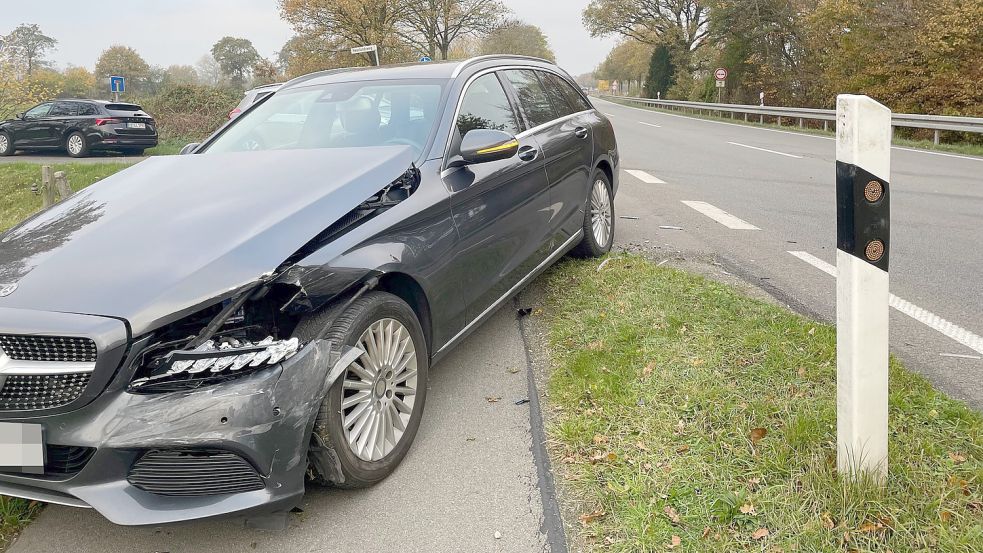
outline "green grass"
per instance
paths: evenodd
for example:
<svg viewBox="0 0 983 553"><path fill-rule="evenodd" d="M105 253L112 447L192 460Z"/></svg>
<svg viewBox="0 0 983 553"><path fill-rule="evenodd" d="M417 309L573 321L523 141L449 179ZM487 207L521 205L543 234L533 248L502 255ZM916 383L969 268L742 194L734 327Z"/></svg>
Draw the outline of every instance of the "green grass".
<svg viewBox="0 0 983 553"><path fill-rule="evenodd" d="M14 536L35 517L41 510L41 504L37 502L8 497L0 495L0 551L5 551Z"/></svg>
<svg viewBox="0 0 983 553"><path fill-rule="evenodd" d="M24 162L22 163L0 164L0 227L0 232L5 231L42 208L42 198L31 191L32 185L41 183L41 165ZM70 186L76 191L130 166L126 164L115 163L93 164L66 163L53 165L53 171L65 171L68 177Z"/></svg>
<svg viewBox="0 0 983 553"><path fill-rule="evenodd" d="M180 153L181 149L191 141L186 139L178 138L170 138L168 139L161 139L156 147L145 151L145 155L149 156L160 155L176 155Z"/></svg>
<svg viewBox="0 0 983 553"><path fill-rule="evenodd" d="M682 112L638 105L621 100L603 98L609 101L627 106L675 115L682 115L699 119L732 123L761 128L778 129L794 132L833 137L836 133L819 128L803 127L784 125L779 126L775 123L759 123L759 117L749 113L749 121L745 122L742 115L736 114L734 120L727 116L718 116L694 113L690 111ZM932 140L916 140L894 136L893 141L894 146L975 156L983 156L983 144L961 143L943 143L936 145ZM791 122L797 120L790 118L784 118ZM774 118L766 117L766 121Z"/></svg>
<svg viewBox="0 0 983 553"><path fill-rule="evenodd" d="M616 256L598 273L596 262L569 262L552 271L548 283L549 342L554 365L548 384L551 450L560 482L579 500L583 537L590 550L630 552L673 551L928 551L979 552L983 546L983 416L935 391L925 380L891 361L889 482L886 487L838 478L835 469L835 329L748 297L727 286L670 268L659 268L639 256Z"/></svg>

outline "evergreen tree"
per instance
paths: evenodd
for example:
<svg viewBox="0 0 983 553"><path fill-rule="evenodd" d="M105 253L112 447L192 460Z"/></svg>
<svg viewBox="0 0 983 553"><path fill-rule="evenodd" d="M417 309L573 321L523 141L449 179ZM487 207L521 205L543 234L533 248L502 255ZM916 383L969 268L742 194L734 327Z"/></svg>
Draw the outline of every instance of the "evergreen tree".
<svg viewBox="0 0 983 553"><path fill-rule="evenodd" d="M654 50L651 58L648 78L646 90L650 98L657 98L661 92L661 98L665 98L668 90L675 82L675 70L668 47L664 45L658 45Z"/></svg>

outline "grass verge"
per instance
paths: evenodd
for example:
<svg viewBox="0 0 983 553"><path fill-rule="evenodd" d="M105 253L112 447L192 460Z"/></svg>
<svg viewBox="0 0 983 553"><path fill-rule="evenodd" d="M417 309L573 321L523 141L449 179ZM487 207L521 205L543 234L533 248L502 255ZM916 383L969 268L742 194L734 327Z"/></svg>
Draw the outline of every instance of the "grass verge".
<svg viewBox="0 0 983 553"><path fill-rule="evenodd" d="M178 155L183 147L193 140L178 138L159 139L158 145L155 147L145 151L145 155L149 156L162 155Z"/></svg>
<svg viewBox="0 0 983 553"><path fill-rule="evenodd" d="M3 200L0 206L0 232L5 231L42 208L42 198L31 191L33 184L41 184L41 166L34 163L23 162L0 165L0 196ZM88 186L129 166L128 164L114 163L86 164L77 163L53 164L53 171L66 171L71 188L76 191Z"/></svg>
<svg viewBox="0 0 983 553"><path fill-rule="evenodd" d="M638 105L619 100L604 98L605 100L630 107L675 115L681 115L698 119L738 124L753 127L785 130L785 131L824 136L835 137L835 132L816 128L779 125L772 123L762 123L751 120L746 122L739 115L734 118L675 111ZM930 140L918 140L899 137L895 136L892 142L894 146L925 150L983 157L983 145L964 143L947 143L935 144ZM752 114L748 116L754 119L758 117Z"/></svg>
<svg viewBox="0 0 983 553"><path fill-rule="evenodd" d="M548 288L549 338L554 367L548 382L551 448L561 484L582 502L583 539L591 550L634 552L651 551L929 551L978 552L983 542L983 416L935 391L925 380L891 361L889 484L882 489L865 481L849 482L837 477L835 469L835 328L799 317L780 307L746 297L730 287L673 269L657 267L641 257L622 255L613 258L599 273L596 262L570 262L551 272Z"/></svg>

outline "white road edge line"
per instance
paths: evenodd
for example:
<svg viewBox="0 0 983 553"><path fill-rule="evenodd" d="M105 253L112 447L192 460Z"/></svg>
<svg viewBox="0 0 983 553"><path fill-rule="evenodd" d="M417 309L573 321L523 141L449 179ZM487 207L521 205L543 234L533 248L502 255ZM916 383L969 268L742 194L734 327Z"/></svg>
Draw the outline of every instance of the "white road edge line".
<svg viewBox="0 0 983 553"><path fill-rule="evenodd" d="M759 228L739 218L708 203L700 201L684 201L682 203L714 220L719 223L733 230L760 230Z"/></svg>
<svg viewBox="0 0 983 553"><path fill-rule="evenodd" d="M619 104L605 100L599 99L601 101L624 108L645 112L661 116L675 117L715 124L732 126L768 132L787 134L804 137L828 140L835 140L835 137L831 137L799 132L766 128L750 125L711 120L688 116L669 113ZM930 155L955 158L979 162L983 162L983 157L977 157L910 148L898 146L892 146L892 149L897 150Z"/></svg>
<svg viewBox="0 0 983 553"><path fill-rule="evenodd" d="M657 128L661 128L661 125L654 124L641 121L638 121L640 124L648 126Z"/></svg>
<svg viewBox="0 0 983 553"><path fill-rule="evenodd" d="M753 146L735 142L730 142L729 140L728 144L737 146L756 150L779 155L797 159L802 159L802 156L795 155L768 149Z"/></svg>
<svg viewBox="0 0 983 553"><path fill-rule="evenodd" d="M983 355L983 337L977 335L968 330L946 320L897 296L891 294L889 298L889 305L893 308L902 313L955 341ZM836 267L804 251L789 251L790 254L806 262L820 270L834 277L838 276Z"/></svg>
<svg viewBox="0 0 983 553"><path fill-rule="evenodd" d="M625 170L625 172L647 184L666 184L666 182L644 171L638 170Z"/></svg>

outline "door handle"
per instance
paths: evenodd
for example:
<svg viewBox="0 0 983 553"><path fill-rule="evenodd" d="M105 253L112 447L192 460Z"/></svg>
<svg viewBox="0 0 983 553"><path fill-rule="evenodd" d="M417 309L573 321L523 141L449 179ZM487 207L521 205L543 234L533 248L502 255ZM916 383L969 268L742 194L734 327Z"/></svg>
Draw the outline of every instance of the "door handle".
<svg viewBox="0 0 983 553"><path fill-rule="evenodd" d="M529 162L533 161L537 158L539 153L538 149L532 146L527 145L519 149L518 154L519 159L523 161Z"/></svg>
<svg viewBox="0 0 983 553"><path fill-rule="evenodd" d="M589 135L589 131L587 128L583 127L578 127L574 130L574 134L579 138L582 139L586 139Z"/></svg>

